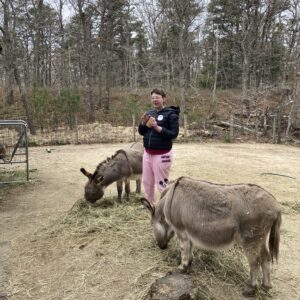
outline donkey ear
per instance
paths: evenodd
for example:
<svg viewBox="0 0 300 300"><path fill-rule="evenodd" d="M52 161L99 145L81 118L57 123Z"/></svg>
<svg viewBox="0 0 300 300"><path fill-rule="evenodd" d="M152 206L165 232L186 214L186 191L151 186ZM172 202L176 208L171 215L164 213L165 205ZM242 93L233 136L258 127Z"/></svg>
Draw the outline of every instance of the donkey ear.
<svg viewBox="0 0 300 300"><path fill-rule="evenodd" d="M155 211L155 207L152 206L149 201L145 198L141 198L140 200L143 205L149 210L152 216L154 215Z"/></svg>
<svg viewBox="0 0 300 300"><path fill-rule="evenodd" d="M104 179L105 178L101 175L102 176L95 177L94 180L96 184L100 184Z"/></svg>
<svg viewBox="0 0 300 300"><path fill-rule="evenodd" d="M88 172L83 168L80 169L80 170L83 174L89 178L91 178L92 174Z"/></svg>

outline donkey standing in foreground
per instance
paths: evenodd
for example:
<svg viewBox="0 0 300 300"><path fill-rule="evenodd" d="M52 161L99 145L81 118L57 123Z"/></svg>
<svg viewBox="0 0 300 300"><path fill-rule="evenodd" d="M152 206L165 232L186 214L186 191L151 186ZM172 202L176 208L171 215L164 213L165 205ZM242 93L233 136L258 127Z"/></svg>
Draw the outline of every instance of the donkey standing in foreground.
<svg viewBox="0 0 300 300"><path fill-rule="evenodd" d="M262 287L268 290L272 287L270 275L271 263L274 257L278 259L281 218L281 210L279 204L273 196L262 188L252 184L222 185L193 179L186 177L181 177L169 185L163 193L157 206L153 207L145 198L142 203L150 210L155 238L160 248L166 248L170 239L175 233L179 241L181 250L181 263L178 268L180 272L185 272L192 261L192 246L196 245L202 248L216 250L231 246L234 242L242 246L250 266L250 279L243 293L246 296L254 296L257 286L257 276L261 265L263 276Z"/></svg>
<svg viewBox="0 0 300 300"><path fill-rule="evenodd" d="M126 199L129 200L130 186L130 180L136 180L136 192L141 193L142 160L143 154L143 145L140 143L133 143L127 148L118 150L111 158L108 158L100 163L93 174L90 173L83 168L79 169L83 174L88 177L88 181L85 186L85 199L89 202L93 203L102 198L103 197L105 188L114 182L117 182L118 202L121 202L122 192L123 188L122 187L123 182L125 182Z"/></svg>

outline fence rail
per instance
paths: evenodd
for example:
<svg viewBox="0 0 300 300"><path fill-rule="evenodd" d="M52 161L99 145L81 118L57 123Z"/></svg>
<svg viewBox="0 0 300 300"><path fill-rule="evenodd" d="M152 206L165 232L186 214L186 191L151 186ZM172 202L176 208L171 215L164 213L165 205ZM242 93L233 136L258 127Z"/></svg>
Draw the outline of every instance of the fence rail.
<svg viewBox="0 0 300 300"><path fill-rule="evenodd" d="M23 120L0 120L0 142L2 151L0 159L0 184L8 183L23 182L29 180L29 163L28 140L27 134L28 130L28 124ZM18 176L21 177L17 179L13 176L4 176L3 174L7 173L10 174L10 173L14 174L20 170L16 168L12 168L13 165L25 165L25 176Z"/></svg>

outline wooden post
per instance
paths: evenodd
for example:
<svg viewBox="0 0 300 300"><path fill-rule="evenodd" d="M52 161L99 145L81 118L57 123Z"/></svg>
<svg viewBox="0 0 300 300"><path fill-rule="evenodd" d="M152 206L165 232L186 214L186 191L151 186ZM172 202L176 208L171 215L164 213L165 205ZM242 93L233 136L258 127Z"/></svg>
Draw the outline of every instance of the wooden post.
<svg viewBox="0 0 300 300"><path fill-rule="evenodd" d="M274 116L273 119L273 141L272 141L274 145L276 142L276 116Z"/></svg>
<svg viewBox="0 0 300 300"><path fill-rule="evenodd" d="M259 123L258 125L259 121L258 112L256 108L255 117L255 137L257 142L258 140L259 134L258 129L259 125L258 127Z"/></svg>
<svg viewBox="0 0 300 300"><path fill-rule="evenodd" d="M133 142L136 142L136 130L135 129L136 125L136 121L135 114L132 114L132 118L133 132Z"/></svg>
<svg viewBox="0 0 300 300"><path fill-rule="evenodd" d="M264 129L264 134L266 137L267 133L267 113L265 113L264 116L264 125L263 123Z"/></svg>
<svg viewBox="0 0 300 300"><path fill-rule="evenodd" d="M233 114L231 114L230 119L230 138L233 143L234 137L234 125L233 127L234 123L234 119Z"/></svg>
<svg viewBox="0 0 300 300"><path fill-rule="evenodd" d="M79 137L78 128L78 124L77 115L75 118L75 144L79 144Z"/></svg>
<svg viewBox="0 0 300 300"><path fill-rule="evenodd" d="M188 131L187 130L187 115L185 112L183 115L183 123L184 137L184 141L187 142Z"/></svg>

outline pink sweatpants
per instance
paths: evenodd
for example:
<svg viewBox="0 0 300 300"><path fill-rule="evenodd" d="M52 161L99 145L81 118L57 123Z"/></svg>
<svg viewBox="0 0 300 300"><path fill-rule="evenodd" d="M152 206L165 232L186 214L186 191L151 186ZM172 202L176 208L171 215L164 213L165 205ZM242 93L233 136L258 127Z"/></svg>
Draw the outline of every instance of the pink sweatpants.
<svg viewBox="0 0 300 300"><path fill-rule="evenodd" d="M146 198L153 206L155 202L155 184L159 192L161 192L165 189L163 184L165 181L165 179L169 179L169 174L171 166L173 159L173 154L171 149L168 153L160 155L152 155L144 151L143 158L143 169L142 180Z"/></svg>

